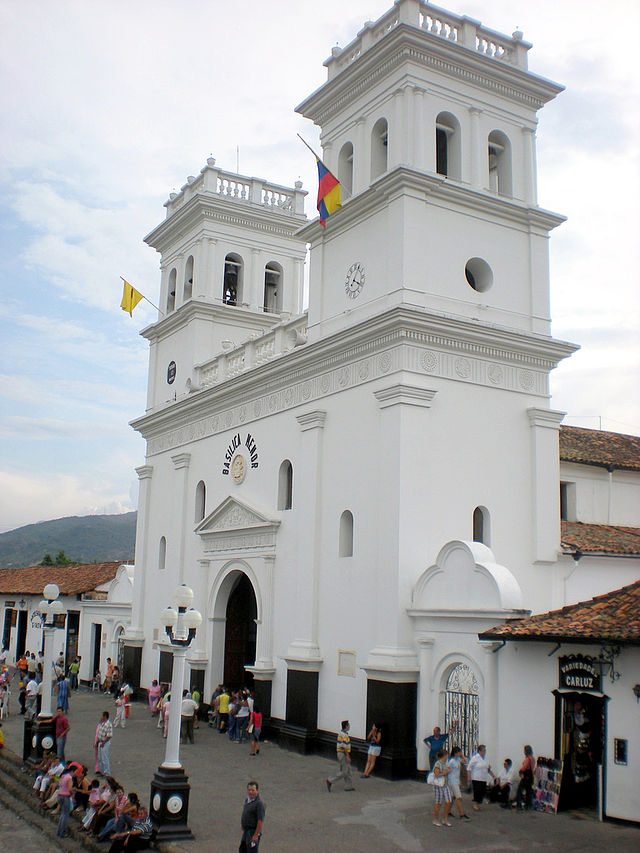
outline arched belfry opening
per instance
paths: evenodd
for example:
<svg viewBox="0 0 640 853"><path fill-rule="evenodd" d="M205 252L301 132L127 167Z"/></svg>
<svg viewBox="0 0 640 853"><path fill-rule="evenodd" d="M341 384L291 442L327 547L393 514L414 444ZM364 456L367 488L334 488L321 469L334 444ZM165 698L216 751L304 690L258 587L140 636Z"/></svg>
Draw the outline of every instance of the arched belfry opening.
<svg viewBox="0 0 640 853"><path fill-rule="evenodd" d="M251 582L245 573L234 572L233 584L229 593L226 609L223 678L225 685L233 689L253 682L253 675L245 670L245 666L254 664L256 656L257 608L256 597Z"/></svg>

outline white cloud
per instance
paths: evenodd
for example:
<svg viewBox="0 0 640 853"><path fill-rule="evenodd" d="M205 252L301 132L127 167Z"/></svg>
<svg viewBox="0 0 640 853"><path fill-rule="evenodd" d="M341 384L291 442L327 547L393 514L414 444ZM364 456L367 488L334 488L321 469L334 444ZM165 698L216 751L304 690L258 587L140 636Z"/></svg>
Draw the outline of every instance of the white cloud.
<svg viewBox="0 0 640 853"><path fill-rule="evenodd" d="M71 475L40 476L19 474L0 471L0 531L9 530L35 521L74 515L101 514L107 512L124 512L136 508L130 503L128 494L113 493L110 488L111 484L105 484L90 486L78 476Z"/></svg>

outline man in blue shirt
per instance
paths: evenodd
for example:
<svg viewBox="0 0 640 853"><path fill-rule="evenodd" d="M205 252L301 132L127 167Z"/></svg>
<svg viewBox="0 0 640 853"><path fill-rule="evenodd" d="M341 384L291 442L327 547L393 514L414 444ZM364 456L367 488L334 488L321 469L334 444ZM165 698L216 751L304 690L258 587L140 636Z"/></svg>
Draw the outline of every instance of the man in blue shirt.
<svg viewBox="0 0 640 853"><path fill-rule="evenodd" d="M433 730L433 735L426 737L423 742L426 744L429 749L429 760L430 770L433 770L437 757L438 751L445 748L449 738L449 733L441 733L440 727L436 726ZM455 722L452 726L452 731L456 729Z"/></svg>

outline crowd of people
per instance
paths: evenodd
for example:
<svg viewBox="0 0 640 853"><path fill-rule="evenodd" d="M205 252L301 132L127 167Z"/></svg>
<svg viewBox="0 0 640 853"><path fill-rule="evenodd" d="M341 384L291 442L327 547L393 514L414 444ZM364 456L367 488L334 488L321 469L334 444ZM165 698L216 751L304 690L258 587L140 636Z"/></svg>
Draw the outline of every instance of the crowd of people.
<svg viewBox="0 0 640 853"><path fill-rule="evenodd" d="M36 776L33 786L33 794L40 799L42 809L59 815L57 835L64 838L69 835L68 824L71 814L77 816L80 822L79 830L100 841L111 841L109 853L118 853L143 849L149 846L153 837L154 829L146 809L135 792L125 793L123 786L110 774L97 771L93 779L88 779L88 768L76 761L66 762L53 752L44 751L42 761L35 767Z"/></svg>
<svg viewBox="0 0 640 853"><path fill-rule="evenodd" d="M226 733L230 741L237 743L249 742L251 756L259 755L262 724L262 713L255 701L253 692L246 687L232 692L220 683L213 693L208 706L202 704L200 692L196 689L183 691L180 708L181 720L181 742L194 743L194 729L199 728L199 721L207 721L209 726L215 729L221 734ZM169 720L172 704L171 691L165 691L155 678L148 690L148 701L151 714L158 717L158 727L163 729L163 737L167 737Z"/></svg>
<svg viewBox="0 0 640 853"><path fill-rule="evenodd" d="M479 812L485 800L502 805L505 810L509 808L527 810L531 808L534 782L535 760L532 747L526 744L523 749L524 755L521 767L516 771L510 758L505 758L502 770L496 775L492 770L487 757L486 745L480 743L469 759L458 746L449 747L450 733L443 733L439 727L434 727L433 734L423 739L429 750L430 771L427 776L427 781L434 789L434 809L433 824L437 827L451 827L450 816L456 804L460 820L470 820L464 811L460 781L461 769L465 768L473 791L472 809ZM442 821L440 816L442 807Z"/></svg>

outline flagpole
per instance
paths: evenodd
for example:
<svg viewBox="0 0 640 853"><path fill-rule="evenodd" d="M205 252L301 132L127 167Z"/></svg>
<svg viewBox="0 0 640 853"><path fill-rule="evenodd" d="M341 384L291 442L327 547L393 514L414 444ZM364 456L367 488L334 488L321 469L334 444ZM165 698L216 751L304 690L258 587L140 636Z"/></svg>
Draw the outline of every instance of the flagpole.
<svg viewBox="0 0 640 853"><path fill-rule="evenodd" d="M163 312L143 294L141 294L143 299L144 299L155 308L158 312L164 316ZM120 276L121 280L126 284L131 282L127 282L124 278L125 277Z"/></svg>
<svg viewBox="0 0 640 853"><path fill-rule="evenodd" d="M303 143L320 162L324 162L322 160L311 147L303 138L300 134L297 134L298 137Z"/></svg>

